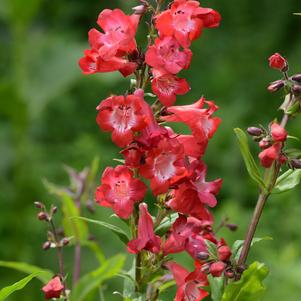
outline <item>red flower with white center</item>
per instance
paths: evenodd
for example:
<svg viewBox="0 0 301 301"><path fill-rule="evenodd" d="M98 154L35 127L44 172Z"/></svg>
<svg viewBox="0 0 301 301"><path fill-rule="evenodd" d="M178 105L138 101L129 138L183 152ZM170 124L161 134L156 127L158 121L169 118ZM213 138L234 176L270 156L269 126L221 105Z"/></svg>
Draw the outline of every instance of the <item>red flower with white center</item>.
<svg viewBox="0 0 301 301"><path fill-rule="evenodd" d="M177 285L177 292L174 301L200 301L204 299L209 294L201 287L208 286L207 275L202 272L199 263L195 262L195 271L190 273L183 267L178 264L174 262L169 262L165 265L172 273Z"/></svg>
<svg viewBox="0 0 301 301"><path fill-rule="evenodd" d="M176 182L180 179L186 176L187 172L184 166L184 153L183 146L179 144L176 138L172 138L162 137L162 138L156 147L154 147L147 152L146 159L146 163L140 167L140 174L144 177L150 180L150 184L152 191L155 195L166 193L170 186Z"/></svg>
<svg viewBox="0 0 301 301"><path fill-rule="evenodd" d="M274 141L279 142L284 142L287 138L287 132L283 127L278 124L274 122L271 126L271 134L274 140Z"/></svg>
<svg viewBox="0 0 301 301"><path fill-rule="evenodd" d="M260 152L258 156L260 160L261 165L266 168L267 168L271 167L273 163L277 160L280 160L281 162L281 155L282 143L278 142Z"/></svg>
<svg viewBox="0 0 301 301"><path fill-rule="evenodd" d="M95 193L95 197L96 201L99 205L112 208L115 213L121 218L125 219L129 218L133 211L134 203L141 201L144 197L147 189L146 185L141 181L133 177L133 172L125 166L119 165L114 168L110 167L107 167L104 172L101 179L101 185L97 189Z"/></svg>
<svg viewBox="0 0 301 301"><path fill-rule="evenodd" d="M187 83L186 79L176 77L175 75L171 74L163 74L163 75L159 73L159 75L156 75L152 81L152 90L154 94L158 96L159 100L163 105L167 107L171 106L175 103L176 99L176 95L183 95L190 91L190 87L188 83Z"/></svg>
<svg viewBox="0 0 301 301"><path fill-rule="evenodd" d="M156 21L156 27L158 30L160 35L169 36L174 36L184 48L188 48L193 40L197 39L200 35L203 27L218 27L221 17L215 10L200 7L199 1L181 0L177 0L172 4L170 9L163 12L157 16Z"/></svg>
<svg viewBox="0 0 301 301"><path fill-rule="evenodd" d="M62 292L64 288L63 284L62 284L59 276L56 276L47 283L42 289L45 295L45 299L60 298Z"/></svg>
<svg viewBox="0 0 301 301"><path fill-rule="evenodd" d="M199 233L211 223L207 221L201 221L195 218L191 217L186 218L184 215L180 215L173 225L170 233L164 245L163 251L165 255L168 254L181 252L185 250L194 258L197 259L200 252L207 252L207 248L203 237Z"/></svg>
<svg viewBox="0 0 301 301"><path fill-rule="evenodd" d="M217 117L212 117L213 113L219 108L211 101L205 101L205 98L202 97L199 101L191 105L178 106L174 106L167 108L167 112L171 115L163 116L162 119L168 122L184 122L190 128L195 139L200 145L203 150L205 150L209 139L213 136L219 125L221 121L221 119ZM208 104L208 108L204 108L204 104Z"/></svg>
<svg viewBox="0 0 301 301"><path fill-rule="evenodd" d="M279 53L276 53L271 56L270 56L268 60L269 60L269 66L274 69L280 70L281 71L286 69L287 67L287 63L286 59L282 57Z"/></svg>
<svg viewBox="0 0 301 301"><path fill-rule="evenodd" d="M161 248L161 240L159 236L155 235L153 227L153 221L151 215L149 214L147 204L141 203L139 206L139 213L138 230L138 234L136 239L131 240L128 244L128 252L135 254L143 250L147 250L153 253L159 253Z"/></svg>
<svg viewBox="0 0 301 301"><path fill-rule="evenodd" d="M144 115L142 111L142 106L147 105L143 99L137 96L133 95L128 95L126 96L113 96L106 99L101 102L97 108L98 112L97 118L96 120L99 126L103 130L112 132L112 141L120 147L125 147L133 141L135 132L140 130L144 128L147 123L147 119Z"/></svg>
<svg viewBox="0 0 301 301"><path fill-rule="evenodd" d="M109 72L118 71L125 77L133 73L137 69L137 64L128 60L128 59L120 57L112 57L108 60L104 60L98 53L98 51L94 50L88 50L88 49L84 51L84 56L79 61L79 65L82 70L83 74L93 74L99 72Z"/></svg>
<svg viewBox="0 0 301 301"><path fill-rule="evenodd" d="M165 73L175 74L179 73L183 69L188 69L190 64L192 53L189 49L180 50L180 45L175 38L166 36L162 38L157 38L155 41L155 45L150 46L147 51L145 55L145 60L148 65Z"/></svg>

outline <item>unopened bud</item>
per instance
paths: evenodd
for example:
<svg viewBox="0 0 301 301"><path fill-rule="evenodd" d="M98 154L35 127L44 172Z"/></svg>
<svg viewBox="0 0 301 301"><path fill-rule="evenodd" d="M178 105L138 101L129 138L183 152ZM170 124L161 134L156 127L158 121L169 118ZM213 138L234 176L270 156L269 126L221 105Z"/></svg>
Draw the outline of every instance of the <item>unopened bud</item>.
<svg viewBox="0 0 301 301"><path fill-rule="evenodd" d="M230 279L234 278L235 274L233 270L231 269L227 270L224 272L224 273L226 277Z"/></svg>
<svg viewBox="0 0 301 301"><path fill-rule="evenodd" d="M55 206L51 208L51 213L54 214L57 212L58 208Z"/></svg>
<svg viewBox="0 0 301 301"><path fill-rule="evenodd" d="M221 261L217 261L219 262L215 262L210 265L210 272L213 277L220 277L222 274L226 266L227 265L223 262Z"/></svg>
<svg viewBox="0 0 301 301"><path fill-rule="evenodd" d="M65 237L65 239L64 237L61 241L62 245L66 246L67 245L69 244L70 240L70 239Z"/></svg>
<svg viewBox="0 0 301 301"><path fill-rule="evenodd" d="M197 259L202 260L200 261L207 260L209 258L209 254L205 252L199 252L198 254L197 252L197 256L196 254Z"/></svg>
<svg viewBox="0 0 301 301"><path fill-rule="evenodd" d="M284 87L284 81L282 80L279 80L275 81L269 84L268 89L267 87L268 91L272 92L276 92L280 90L280 89Z"/></svg>
<svg viewBox="0 0 301 301"><path fill-rule="evenodd" d="M292 80L297 81L295 82L300 82L301 84L301 74L297 74L293 76L292 75Z"/></svg>
<svg viewBox="0 0 301 301"><path fill-rule="evenodd" d="M269 147L270 145L271 147L271 143L270 139L266 138L263 138L259 143L259 147L263 149L265 149Z"/></svg>
<svg viewBox="0 0 301 301"><path fill-rule="evenodd" d="M301 169L301 160L297 159L292 159L290 162L291 166L296 169Z"/></svg>
<svg viewBox="0 0 301 301"><path fill-rule="evenodd" d="M210 264L208 263L203 265L202 264L201 270L203 273L208 274L210 273Z"/></svg>
<svg viewBox="0 0 301 301"><path fill-rule="evenodd" d="M131 9L135 12L133 13L137 15L142 15L146 12L147 8L147 6L145 5L139 5L134 7Z"/></svg>
<svg viewBox="0 0 301 301"><path fill-rule="evenodd" d="M238 229L238 225L234 224L226 224L226 226L229 230L234 232L235 231Z"/></svg>
<svg viewBox="0 0 301 301"><path fill-rule="evenodd" d="M218 248L218 253L219 259L222 261L226 261L230 259L228 258L230 258L232 254L231 249L227 246L220 246L222 247Z"/></svg>
<svg viewBox="0 0 301 301"><path fill-rule="evenodd" d="M249 127L247 130L248 134L252 136L259 136L263 134L263 130L261 128L253 127Z"/></svg>
<svg viewBox="0 0 301 301"><path fill-rule="evenodd" d="M35 207L39 209L43 209L44 207L44 206L41 202L35 201L37 202L34 202Z"/></svg>
<svg viewBox="0 0 301 301"><path fill-rule="evenodd" d="M39 212L37 216L39 220L43 221L41 220L47 220L48 219L48 215L44 212Z"/></svg>
<svg viewBox="0 0 301 301"><path fill-rule="evenodd" d="M292 90L292 92L296 95L300 95L301 93L301 86L299 85L295 85L297 84L293 85Z"/></svg>
<svg viewBox="0 0 301 301"><path fill-rule="evenodd" d="M49 249L51 246L51 242L50 241L46 241L43 245L42 248L45 250Z"/></svg>

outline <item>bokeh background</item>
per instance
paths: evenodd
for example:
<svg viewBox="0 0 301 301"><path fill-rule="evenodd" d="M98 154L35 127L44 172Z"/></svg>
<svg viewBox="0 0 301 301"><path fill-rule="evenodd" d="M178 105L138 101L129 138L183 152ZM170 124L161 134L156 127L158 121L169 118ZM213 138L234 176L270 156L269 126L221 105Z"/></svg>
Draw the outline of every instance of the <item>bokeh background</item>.
<svg viewBox="0 0 301 301"><path fill-rule="evenodd" d="M22 261L52 269L56 264L54 252L41 251L41 245L46 239L46 226L37 221L33 201L42 200L48 204L59 202L48 194L42 183L43 178L62 184L68 184L68 178L62 167L64 163L80 170L90 163L96 155L100 158L99 177L106 165L117 164L111 159L118 156L118 149L111 143L109 135L100 132L95 122L97 104L111 93L123 93L129 84L129 79L124 79L118 74L99 74L87 77L82 75L77 63L84 49L88 47L87 32L94 24L101 9L119 7L130 13L131 7L138 4L135 0L88 1L70 0L0 0L0 171L0 260ZM217 223L226 216L240 227L235 234L224 230L220 233L230 242L243 238L255 204L257 188L249 179L240 156L233 132L234 126L243 128L260 123L266 126L273 117L278 117L277 109L281 102L282 94L270 95L266 89L267 83L277 79L280 74L268 68L267 57L277 51L289 59L291 73L301 72L301 17L292 14L301 11L300 0L214 1L204 0L201 5L215 8L223 15L223 21L219 29L205 30L200 39L192 44L194 55L190 70L182 72L192 86L191 92L177 101L181 103L191 103L203 95L216 101L220 108L218 114L224 121L210 144L206 157L209 168L209 179L223 177L224 183L215 213ZM256 236L272 236L275 240L260 243L252 250L251 258L266 262L270 269L270 275L266 282L268 290L265 300L285 301L299 301L301 297L301 216L300 186L292 192L274 196L269 200ZM124 251L122 244L106 230L96 227L91 230L107 257ZM33 281L26 289L13 295L7 300L16 301L43 300L39 281ZM23 274L0 267L0 288L22 278ZM106 300L120 300L120 297L110 295L122 283L118 280L107 286ZM95 268L95 262L88 251L84 251L83 271ZM289 130L294 136L301 137L301 121L297 119L289 124ZM109 220L110 212L98 207L95 215L85 215L98 219ZM71 250L66 252L67 268L71 266ZM139 41L145 41L145 32L138 36ZM294 142L294 147L301 147L300 142ZM259 150L253 146L255 154Z"/></svg>

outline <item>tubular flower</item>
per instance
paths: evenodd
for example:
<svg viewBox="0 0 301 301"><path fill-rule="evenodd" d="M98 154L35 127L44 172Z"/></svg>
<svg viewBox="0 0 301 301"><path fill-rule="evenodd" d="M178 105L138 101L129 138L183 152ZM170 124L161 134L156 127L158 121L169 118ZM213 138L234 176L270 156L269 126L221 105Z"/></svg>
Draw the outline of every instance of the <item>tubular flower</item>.
<svg viewBox="0 0 301 301"><path fill-rule="evenodd" d="M175 103L176 99L176 95L183 95L190 91L190 87L188 83L187 83L186 79L182 78L179 78L172 74L162 74L159 72L154 72L154 70L153 69L154 78L152 81L152 90L155 95L157 95L160 101L163 105L167 107L171 106Z"/></svg>
<svg viewBox="0 0 301 301"><path fill-rule="evenodd" d="M171 122L182 122L188 125L192 132L192 134L204 152L208 143L208 140L213 136L219 125L221 121L221 119L217 117L212 117L213 113L219 108L211 101L205 101L205 98L202 97L199 101L191 105L177 106L168 107L167 111L170 115L162 117L164 121ZM208 104L208 108L204 108L204 104Z"/></svg>
<svg viewBox="0 0 301 301"><path fill-rule="evenodd" d="M128 244L128 251L135 254L139 252L144 249L149 251L153 253L159 253L161 248L161 241L160 237L154 234L153 221L151 215L149 214L147 204L141 203L139 206L139 213L138 230L138 234L136 239L131 240Z"/></svg>
<svg viewBox="0 0 301 301"><path fill-rule="evenodd" d="M274 141L279 142L284 142L287 138L287 132L283 127L278 124L274 122L271 126L271 134L274 140Z"/></svg>
<svg viewBox="0 0 301 301"><path fill-rule="evenodd" d="M45 295L45 299L60 298L62 292L64 288L63 284L62 284L59 276L56 276L47 283L42 289Z"/></svg>
<svg viewBox="0 0 301 301"><path fill-rule="evenodd" d="M281 154L282 144L280 143L276 143L271 146L265 149L261 152L260 152L258 156L259 156L260 162L263 167L267 168L271 167L273 163L277 160L282 160Z"/></svg>
<svg viewBox="0 0 301 301"><path fill-rule="evenodd" d="M160 141L157 146L150 149L147 154L145 164L141 166L140 170L140 174L146 178L150 180L150 184L152 191L155 195L161 194L167 192L169 187L180 179L186 176L186 169L184 166L184 153L182 145L174 138L163 137Z"/></svg>
<svg viewBox="0 0 301 301"><path fill-rule="evenodd" d="M133 210L134 203L141 201L144 197L147 189L146 185L141 181L133 177L133 172L125 166L120 165L114 168L108 166L104 172L101 179L101 185L97 189L95 195L96 202L100 204L99 205L107 207L111 207L116 214L121 218L126 219L132 214Z"/></svg>
<svg viewBox="0 0 301 301"><path fill-rule="evenodd" d="M201 271L201 267L196 261L195 271L190 273L184 268L178 264L174 262L169 262L165 265L171 272L176 282L178 289L174 301L200 301L204 299L209 294L201 287L208 286L207 276Z"/></svg>
<svg viewBox="0 0 301 301"><path fill-rule="evenodd" d="M269 60L269 66L274 69L280 70L280 71L284 70L287 66L287 62L285 58L284 58L278 53L276 53L271 56L270 56L268 60Z"/></svg>
<svg viewBox="0 0 301 301"><path fill-rule="evenodd" d="M155 41L155 45L150 46L147 51L145 56L145 60L147 64L156 69L166 73L175 74L179 73L183 69L188 69L190 64L192 53L189 49L180 50L180 45L175 38L166 36L162 38L157 38Z"/></svg>
<svg viewBox="0 0 301 301"><path fill-rule="evenodd" d="M147 123L147 119L142 111L142 107L147 105L143 99L137 96L133 95L128 95L126 96L113 96L106 99L101 102L97 108L98 112L97 119L96 119L99 126L102 130L112 132L112 141L120 147L125 147L133 141L134 137L134 132L138 131L144 128Z"/></svg>
<svg viewBox="0 0 301 301"><path fill-rule="evenodd" d="M213 9L205 8L200 7L199 1L181 0L175 0L171 6L171 8L161 13L156 19L156 27L158 30L160 35L169 36L174 36L178 41L183 48L188 48L193 40L197 39L200 35L203 27L217 27L219 24L221 18L218 12L214 11Z"/></svg>
<svg viewBox="0 0 301 301"><path fill-rule="evenodd" d="M119 9L109 10L111 9L104 9L99 15L97 23L104 31L100 32L94 28L89 31L89 42L92 50L85 50L84 55L85 56L80 59L79 64L84 74L92 74L98 72L105 72L120 71L124 76L128 76L129 74L133 73L137 66L137 64L128 60L127 55L132 53L137 50L135 36L139 20L138 15L127 16Z"/></svg>

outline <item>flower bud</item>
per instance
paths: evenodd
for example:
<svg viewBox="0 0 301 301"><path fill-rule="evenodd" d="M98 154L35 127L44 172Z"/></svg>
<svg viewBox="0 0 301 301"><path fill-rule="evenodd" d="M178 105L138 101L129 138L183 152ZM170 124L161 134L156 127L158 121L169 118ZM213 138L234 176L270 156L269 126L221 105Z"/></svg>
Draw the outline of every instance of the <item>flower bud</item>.
<svg viewBox="0 0 301 301"><path fill-rule="evenodd" d="M137 15L142 15L146 12L147 8L147 6L145 5L139 5L134 7L131 9L135 12L133 13Z"/></svg>
<svg viewBox="0 0 301 301"><path fill-rule="evenodd" d="M232 254L231 249L227 246L220 246L222 247L218 248L218 253L219 259L222 261L226 261L230 259L228 258L230 258Z"/></svg>
<svg viewBox="0 0 301 301"><path fill-rule="evenodd" d="M261 135L263 134L263 130L261 128L253 127L248 127L247 131L249 135L253 136L257 136L256 137Z"/></svg>
<svg viewBox="0 0 301 301"><path fill-rule="evenodd" d="M274 69L281 70L279 71L286 72L288 69L288 65L286 59L282 57L279 53L276 53L271 56L270 56L268 60L269 60L269 66Z"/></svg>
<svg viewBox="0 0 301 301"><path fill-rule="evenodd" d="M269 147L270 145L271 147L271 143L270 139L266 138L263 138L259 143L259 147L263 149L265 149Z"/></svg>
<svg viewBox="0 0 301 301"><path fill-rule="evenodd" d="M284 81L282 80L279 80L275 81L269 84L268 88L267 88L269 92L276 92L280 90L280 89L284 87Z"/></svg>
<svg viewBox="0 0 301 301"><path fill-rule="evenodd" d="M201 270L203 273L208 274L210 273L210 266L212 266L208 263L207 263L203 265L202 264Z"/></svg>
<svg viewBox="0 0 301 301"><path fill-rule="evenodd" d="M238 229L238 225L234 224L226 224L226 226L229 230L234 232L235 231Z"/></svg>
<svg viewBox="0 0 301 301"><path fill-rule="evenodd" d="M56 213L58 209L55 205L54 207L51 208L51 213L52 215Z"/></svg>
<svg viewBox="0 0 301 301"><path fill-rule="evenodd" d="M70 240L70 239L66 237L62 239L61 242L62 245L65 246L69 244Z"/></svg>
<svg viewBox="0 0 301 301"><path fill-rule="evenodd" d="M44 251L45 250L46 250L50 248L51 246L51 242L50 241L46 241L43 245L42 247Z"/></svg>
<svg viewBox="0 0 301 301"><path fill-rule="evenodd" d="M294 159L290 160L290 163L293 168L297 169L301 169L301 160L297 159Z"/></svg>
<svg viewBox="0 0 301 301"><path fill-rule="evenodd" d="M299 85L295 85L297 84L293 85L292 90L292 91L294 94L295 95L300 95L301 93L301 86Z"/></svg>
<svg viewBox="0 0 301 301"><path fill-rule="evenodd" d="M198 259L202 261L207 260L209 258L209 254L205 252L199 252L199 254L198 252L196 256L197 258Z"/></svg>
<svg viewBox="0 0 301 301"><path fill-rule="evenodd" d="M301 83L301 74L297 74L293 76L292 75L292 80L296 81L297 82Z"/></svg>
<svg viewBox="0 0 301 301"><path fill-rule="evenodd" d="M35 201L37 202L34 202L35 207L39 209L43 209L44 207L44 206L41 202Z"/></svg>
<svg viewBox="0 0 301 301"><path fill-rule="evenodd" d="M234 278L235 274L233 270L231 269L227 270L226 270L224 274L225 274L226 277L230 279Z"/></svg>
<svg viewBox="0 0 301 301"><path fill-rule="evenodd" d="M226 266L227 265L223 262L221 261L217 261L219 262L215 262L210 265L210 272L213 277L220 277L222 274Z"/></svg>
<svg viewBox="0 0 301 301"><path fill-rule="evenodd" d="M48 217L47 213L43 212L39 212L37 216L39 220L43 221L41 220L47 220L48 218Z"/></svg>

